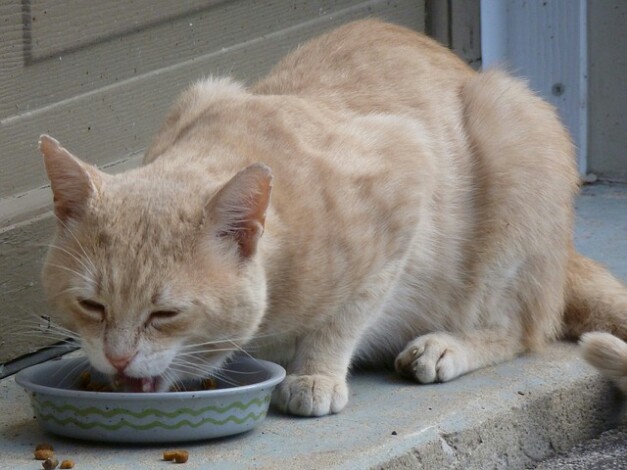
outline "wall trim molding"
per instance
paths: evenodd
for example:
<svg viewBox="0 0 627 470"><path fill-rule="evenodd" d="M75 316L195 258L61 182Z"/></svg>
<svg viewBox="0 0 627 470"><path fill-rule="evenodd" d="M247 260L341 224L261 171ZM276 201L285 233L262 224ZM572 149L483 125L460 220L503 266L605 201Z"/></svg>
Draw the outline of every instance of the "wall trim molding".
<svg viewBox="0 0 627 470"><path fill-rule="evenodd" d="M501 67L517 76L526 78L531 88L557 108L563 121L568 128L576 146L580 173L585 174L587 170L588 142L588 74L587 51L587 5L585 0L481 0L482 59L484 68Z"/></svg>

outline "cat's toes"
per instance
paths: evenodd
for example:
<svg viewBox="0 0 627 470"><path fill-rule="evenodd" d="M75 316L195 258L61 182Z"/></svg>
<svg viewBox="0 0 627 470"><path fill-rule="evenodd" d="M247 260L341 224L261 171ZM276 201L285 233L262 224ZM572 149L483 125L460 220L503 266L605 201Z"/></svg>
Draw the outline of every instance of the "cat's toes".
<svg viewBox="0 0 627 470"><path fill-rule="evenodd" d="M418 381L423 384L449 381L461 375L467 371L467 361L462 342L449 334L441 333L434 333L421 336L410 342L407 346L396 358L395 367L397 371Z"/></svg>
<svg viewBox="0 0 627 470"><path fill-rule="evenodd" d="M272 403L281 411L302 416L321 416L339 412L344 408L348 400L348 390L345 380L322 375L288 375L284 381L278 386L273 395Z"/></svg>

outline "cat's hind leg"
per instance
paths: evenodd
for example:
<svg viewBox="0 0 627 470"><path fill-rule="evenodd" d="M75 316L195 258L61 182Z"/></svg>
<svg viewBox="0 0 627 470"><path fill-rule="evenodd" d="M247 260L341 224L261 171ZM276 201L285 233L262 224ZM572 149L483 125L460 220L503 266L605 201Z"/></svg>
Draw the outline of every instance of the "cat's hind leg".
<svg viewBox="0 0 627 470"><path fill-rule="evenodd" d="M476 223L474 237L464 253L469 263L462 269L470 282L459 287L466 297L457 307L441 313L436 331L413 339L397 357L396 368L423 383L449 380L476 369L507 360L526 350L536 350L560 335L566 280L566 268L572 237L573 214L572 207L578 181L573 149L567 133L553 110L530 92L523 83L499 71L489 71L473 76L464 84L461 95L463 105L464 125L477 163L474 167L476 188L473 197ZM421 296L441 296L437 286ZM424 308L417 308L416 316L425 315ZM413 283L418 286L429 284L424 281ZM416 334L426 330L417 328Z"/></svg>
<svg viewBox="0 0 627 470"><path fill-rule="evenodd" d="M482 329L460 334L441 332L430 333L420 336L409 342L405 348L397 357L395 361L395 367L398 372L423 384L448 381L474 370L508 360L523 352L524 348L519 339L502 329Z"/></svg>

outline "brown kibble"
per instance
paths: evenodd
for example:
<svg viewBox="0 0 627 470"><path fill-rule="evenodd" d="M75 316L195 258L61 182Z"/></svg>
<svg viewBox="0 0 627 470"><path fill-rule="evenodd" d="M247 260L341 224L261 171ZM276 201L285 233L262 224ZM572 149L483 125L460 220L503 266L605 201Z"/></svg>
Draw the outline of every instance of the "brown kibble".
<svg viewBox="0 0 627 470"><path fill-rule="evenodd" d="M202 380L201 384L202 390L212 390L217 389L217 385L216 381L212 378L206 378Z"/></svg>
<svg viewBox="0 0 627 470"><path fill-rule="evenodd" d="M61 463L59 468L62 469L72 469L74 466L74 462L71 460L63 460Z"/></svg>
<svg viewBox="0 0 627 470"><path fill-rule="evenodd" d="M87 370L82 372L79 376L78 385L79 390L87 391L92 392L114 392L118 391L119 386L119 382L117 379L110 383L100 382L93 379L91 374L89 370Z"/></svg>
<svg viewBox="0 0 627 470"><path fill-rule="evenodd" d="M189 456L188 452L183 450L180 450L175 453L174 459L176 463L186 463L188 460L188 456Z"/></svg>
<svg viewBox="0 0 627 470"><path fill-rule="evenodd" d="M58 460L54 458L47 458L42 464L43 469L46 470L51 470L55 469L58 465Z"/></svg>
<svg viewBox="0 0 627 470"><path fill-rule="evenodd" d="M91 374L90 372L86 370L81 373L79 377L81 386L83 388L87 388L91 381Z"/></svg>
<svg viewBox="0 0 627 470"><path fill-rule="evenodd" d="M163 456L163 460L170 461L174 461L177 463L186 463L188 459L189 455L188 451L182 450L176 450L172 451L164 451Z"/></svg>
<svg viewBox="0 0 627 470"><path fill-rule="evenodd" d="M54 451L54 449L52 445L47 443L42 443L37 445L35 450L37 451L40 450L47 450Z"/></svg>
<svg viewBox="0 0 627 470"><path fill-rule="evenodd" d="M182 392L197 391L214 390L218 388L217 382L212 378L206 378L199 382L187 384L175 384L170 387L170 392Z"/></svg>
<svg viewBox="0 0 627 470"><path fill-rule="evenodd" d="M44 449L36 449L34 453L34 456L36 460L46 460L50 458L54 457L54 451L51 449L42 448Z"/></svg>

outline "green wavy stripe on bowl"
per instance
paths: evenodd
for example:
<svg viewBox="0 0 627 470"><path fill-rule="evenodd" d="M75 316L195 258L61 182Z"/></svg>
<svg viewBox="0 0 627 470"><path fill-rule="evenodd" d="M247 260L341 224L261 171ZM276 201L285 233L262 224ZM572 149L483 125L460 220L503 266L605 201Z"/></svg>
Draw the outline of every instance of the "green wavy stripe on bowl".
<svg viewBox="0 0 627 470"><path fill-rule="evenodd" d="M142 425L123 420L115 424L107 424L98 422L82 423L73 418L60 419L51 414L40 414L38 417L44 421L51 421L60 426L73 425L85 430L93 429L97 427L110 431L116 431L124 427L142 431L158 428L169 430L175 430L186 426L196 428L208 423L218 426L231 422L242 425L249 420L257 421L265 417L266 411L256 414L251 412L242 418L238 418L232 415L222 420L216 420L212 418L206 418L194 424L188 420L183 420L173 424L166 424L160 421L155 421L148 423Z"/></svg>
<svg viewBox="0 0 627 470"><path fill-rule="evenodd" d="M38 407L41 411L50 410L59 413L69 411L78 416L99 415L106 418L110 418L120 415L127 415L136 418L144 418L150 416L172 418L185 414L196 417L207 412L213 412L221 414L237 409L243 411L247 411L251 406L255 405L260 407L265 405L271 400L268 395L262 399L257 398L253 399L246 403L238 402L234 402L225 407L209 406L195 410L190 408L184 408L178 409L172 412L167 412L156 409L147 409L140 412L134 412L126 409L118 408L114 408L110 410L104 410L96 407L80 408L68 404L60 406L50 401L41 401L37 403Z"/></svg>

